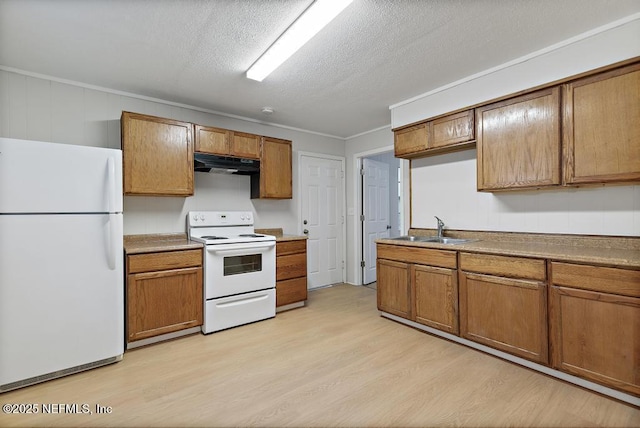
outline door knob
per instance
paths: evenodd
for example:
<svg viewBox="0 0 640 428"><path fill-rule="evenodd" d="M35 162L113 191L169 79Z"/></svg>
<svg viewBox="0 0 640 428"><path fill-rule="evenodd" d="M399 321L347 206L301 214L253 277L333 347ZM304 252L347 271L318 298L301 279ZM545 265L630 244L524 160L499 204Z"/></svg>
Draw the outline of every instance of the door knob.
<svg viewBox="0 0 640 428"><path fill-rule="evenodd" d="M305 219L303 222L304 225L307 225L308 223L307 219L306 221Z"/></svg>
<svg viewBox="0 0 640 428"><path fill-rule="evenodd" d="M308 229L304 229L303 232L305 234L309 234L309 233Z"/></svg>

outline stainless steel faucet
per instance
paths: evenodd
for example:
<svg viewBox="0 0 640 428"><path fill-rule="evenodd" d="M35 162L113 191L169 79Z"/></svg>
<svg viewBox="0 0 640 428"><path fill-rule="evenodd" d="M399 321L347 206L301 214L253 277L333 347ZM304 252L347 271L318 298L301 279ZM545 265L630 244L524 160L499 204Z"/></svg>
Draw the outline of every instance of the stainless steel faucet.
<svg viewBox="0 0 640 428"><path fill-rule="evenodd" d="M439 218L437 216L433 216L436 218L437 222L437 230L438 238L442 238L443 236L443 230L445 225L443 221Z"/></svg>

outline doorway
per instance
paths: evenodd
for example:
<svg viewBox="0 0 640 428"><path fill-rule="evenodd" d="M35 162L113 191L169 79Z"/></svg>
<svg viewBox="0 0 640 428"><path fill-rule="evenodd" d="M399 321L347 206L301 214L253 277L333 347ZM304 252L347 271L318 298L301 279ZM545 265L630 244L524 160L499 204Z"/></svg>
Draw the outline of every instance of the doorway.
<svg viewBox="0 0 640 428"><path fill-rule="evenodd" d="M401 160L394 157L392 150L361 158L361 184L360 188L361 202L360 208L361 236L361 276L363 285L371 284L376 281L376 261L377 257L375 239L401 235L404 229L404 185L404 173Z"/></svg>
<svg viewBox="0 0 640 428"><path fill-rule="evenodd" d="M300 231L308 237L307 246L307 280L309 289L326 286L344 281L345 227L344 206L344 158L340 158L306 153L299 155L300 197Z"/></svg>

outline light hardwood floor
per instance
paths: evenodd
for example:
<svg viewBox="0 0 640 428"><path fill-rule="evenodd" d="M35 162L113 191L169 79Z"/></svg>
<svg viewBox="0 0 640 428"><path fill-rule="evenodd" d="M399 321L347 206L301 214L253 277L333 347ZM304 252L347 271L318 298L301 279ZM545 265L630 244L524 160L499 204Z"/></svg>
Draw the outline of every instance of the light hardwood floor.
<svg viewBox="0 0 640 428"><path fill-rule="evenodd" d="M538 426L543 427L640 426L640 410L488 355L429 335L378 316L375 291L366 287L339 285L310 292L307 306L279 314L273 319L205 336L200 334L129 351L120 363L0 395L0 403L88 403L94 412L96 404L113 407L112 414L80 415L76 414L0 415L0 426L402 426Z"/></svg>

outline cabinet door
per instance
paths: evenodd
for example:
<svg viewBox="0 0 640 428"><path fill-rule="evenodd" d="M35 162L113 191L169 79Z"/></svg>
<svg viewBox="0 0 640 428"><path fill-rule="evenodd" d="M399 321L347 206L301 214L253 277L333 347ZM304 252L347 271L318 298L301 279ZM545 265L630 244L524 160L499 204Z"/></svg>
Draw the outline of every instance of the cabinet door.
<svg viewBox="0 0 640 428"><path fill-rule="evenodd" d="M154 272L133 274L128 276L127 289L127 338L129 342L176 331L202 325L203 298L202 277L202 268L188 268Z"/></svg>
<svg viewBox="0 0 640 428"><path fill-rule="evenodd" d="M292 199L292 152L291 141L276 139L263 136L261 144L261 157L260 174L253 175L251 179L252 193L252 198L288 199Z"/></svg>
<svg viewBox="0 0 640 428"><path fill-rule="evenodd" d="M462 272L460 276L460 330L462 337L540 363L548 364L547 301L546 283L526 280L520 280Z"/></svg>
<svg viewBox="0 0 640 428"><path fill-rule="evenodd" d="M455 145L464 142L470 141L475 138L474 129L474 110L470 110L443 117L430 122L431 130L431 138L428 145L429 148L438 148Z"/></svg>
<svg viewBox="0 0 640 428"><path fill-rule="evenodd" d="M396 157L410 157L427 149L428 141L428 123L423 123L421 124L398 130L394 132L394 151Z"/></svg>
<svg viewBox="0 0 640 428"><path fill-rule="evenodd" d="M558 87L554 87L482 107L476 109L477 167L477 185L479 191L488 191L560 185L560 91Z"/></svg>
<svg viewBox="0 0 640 428"><path fill-rule="evenodd" d="M229 154L229 137L230 131L221 128L207 127L196 125L195 128L195 151L200 152L220 155L225 156Z"/></svg>
<svg viewBox="0 0 640 428"><path fill-rule="evenodd" d="M260 159L260 136L233 131L231 133L231 138L229 150L229 155L242 158Z"/></svg>
<svg viewBox="0 0 640 428"><path fill-rule="evenodd" d="M410 265L405 263L391 261L383 259L377 259L377 306L379 310L405 318L410 319L411 315L410 272Z"/></svg>
<svg viewBox="0 0 640 428"><path fill-rule="evenodd" d="M172 120L126 112L123 112L121 121L122 133L123 167L123 178L124 194L129 195L152 195L185 196L193 195L193 179L194 175L193 158L192 124Z"/></svg>
<svg viewBox="0 0 640 428"><path fill-rule="evenodd" d="M552 286L550 300L551 352L553 367L590 380L640 396L640 298L621 296L591 291Z"/></svg>
<svg viewBox="0 0 640 428"><path fill-rule="evenodd" d="M640 63L572 82L564 86L564 107L563 140L565 152L564 179L567 184L625 181L640 181Z"/></svg>
<svg viewBox="0 0 640 428"><path fill-rule="evenodd" d="M458 322L458 291L457 270L438 268L419 265L414 265L412 271L413 288L415 295L415 321L456 335L459 333Z"/></svg>

